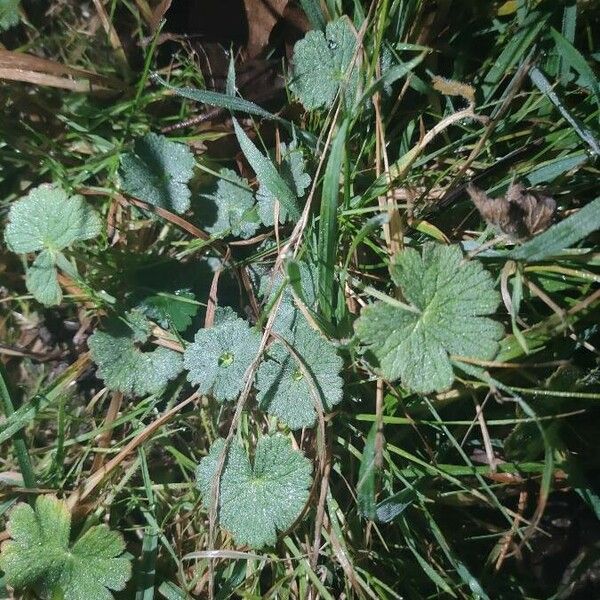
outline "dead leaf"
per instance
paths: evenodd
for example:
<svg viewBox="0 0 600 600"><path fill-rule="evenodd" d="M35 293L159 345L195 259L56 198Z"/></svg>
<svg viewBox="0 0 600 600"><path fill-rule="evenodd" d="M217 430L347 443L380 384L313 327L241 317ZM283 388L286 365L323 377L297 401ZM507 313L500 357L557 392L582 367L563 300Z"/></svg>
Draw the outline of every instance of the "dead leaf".
<svg viewBox="0 0 600 600"><path fill-rule="evenodd" d="M110 89L123 89L123 84L118 80L81 69L74 68L52 60L42 58L29 54L0 49L0 79L22 81L39 85L55 87L81 92L87 92Z"/></svg>
<svg viewBox="0 0 600 600"><path fill-rule="evenodd" d="M157 30L159 25L165 14L169 9L173 0L162 0L159 4L154 10L151 16L150 25L151 31L154 32Z"/></svg>
<svg viewBox="0 0 600 600"><path fill-rule="evenodd" d="M467 192L478 210L487 223L496 227L503 233L516 240L521 240L529 238L547 229L551 222L556 209L556 204L553 198L525 189L523 185L519 183L510 186L505 196L497 198L489 198L485 192L471 184L467 185Z"/></svg>
<svg viewBox="0 0 600 600"><path fill-rule="evenodd" d="M306 32L310 27L307 20L302 12L293 8L289 0L244 0L248 26L248 35L247 50L249 59L259 56L268 45L273 29L280 21L284 20L294 26L299 32Z"/></svg>
<svg viewBox="0 0 600 600"><path fill-rule="evenodd" d="M245 7L248 25L248 38L247 49L249 57L257 57L268 44L271 33L276 24L283 16L284 12L289 0L244 0Z"/></svg>

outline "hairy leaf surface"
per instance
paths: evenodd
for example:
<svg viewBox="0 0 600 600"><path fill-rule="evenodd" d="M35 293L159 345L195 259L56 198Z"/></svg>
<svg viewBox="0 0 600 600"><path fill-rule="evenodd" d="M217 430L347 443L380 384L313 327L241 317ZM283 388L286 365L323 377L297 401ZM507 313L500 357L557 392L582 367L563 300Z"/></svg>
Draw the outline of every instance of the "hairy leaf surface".
<svg viewBox="0 0 600 600"><path fill-rule="evenodd" d="M0 567L5 573L7 583L15 588L36 587L44 598L63 598L67 600L110 600L114 597L109 590L121 591L131 574L130 560L122 556L125 546L122 536L117 532L112 531L105 525L90 527L73 545L69 543L71 524L71 516L65 502L49 495L41 495L36 499L35 508L23 503L16 505L10 514L8 530L12 539L3 546L0 556Z"/></svg>
<svg viewBox="0 0 600 600"><path fill-rule="evenodd" d="M135 330L120 331L113 333L97 331L89 338L88 343L91 352L92 358L98 367L97 374L104 382L109 389L116 390L128 395L143 396L160 392L168 382L176 377L182 371L182 360L180 354L163 347L148 351L141 350L135 343L144 341L142 330L136 326Z"/></svg>
<svg viewBox="0 0 600 600"><path fill-rule="evenodd" d="M284 436L277 434L258 438L253 466L243 447L236 441L232 442L221 474L218 515L220 525L232 534L237 544L260 548L266 545L274 545L277 539L277 531L287 530L298 517L307 501L311 480L312 464L301 452L292 449L290 441ZM206 507L210 508L213 484L221 454L224 448L224 440L220 439L212 445L208 456L201 460L196 472L197 484Z"/></svg>
<svg viewBox="0 0 600 600"><path fill-rule="evenodd" d="M501 324L485 316L494 312L499 303L499 295L495 290L492 278L477 261L465 261L458 247L426 244L421 255L411 248L403 251L391 269L392 278L415 312L392 302L378 301L364 308L355 325L357 335L377 357L383 376L392 381L400 378L404 386L417 392L426 393L451 387L454 377L449 354L485 360L493 359L498 349L498 341L504 332Z"/></svg>
<svg viewBox="0 0 600 600"><path fill-rule="evenodd" d="M26 286L37 301L47 306L51 306L60 304L63 296L61 288L58 281L58 274L52 253L48 251L42 251L36 258L31 266L27 269L26 276Z"/></svg>
<svg viewBox="0 0 600 600"><path fill-rule="evenodd" d="M209 232L215 234L228 233L246 239L254 235L259 225L255 207L254 196L247 180L238 176L233 170L224 168L219 171L220 178L212 192L203 196L214 203L217 209L217 221L206 228Z"/></svg>
<svg viewBox="0 0 600 600"><path fill-rule="evenodd" d="M350 67L356 51L357 39L348 18L341 18L327 24L325 33L315 30L309 31L303 39L295 44L293 59L293 78L290 82L291 91L297 95L306 109L328 108L332 106L339 91L343 94L344 102L347 108L351 107L355 100L359 83L359 70L356 64Z"/></svg>
<svg viewBox="0 0 600 600"><path fill-rule="evenodd" d="M56 251L62 250L75 242L96 237L101 232L101 221L99 216L84 200L81 196L68 196L65 191L55 185L43 184L30 191L28 195L12 204L9 213L9 222L5 231L5 239L10 250L21 254L45 250Z"/></svg>
<svg viewBox="0 0 600 600"><path fill-rule="evenodd" d="M282 159L279 168L280 174L291 190L294 191L298 199L303 197L311 182L311 178L305 171L305 163L302 152L293 142L289 147L283 143L280 146L280 152ZM275 207L277 198L265 185L261 185L257 191L258 212L262 222L268 226L274 225L275 219ZM282 224L290 219L290 215L285 205L280 203L278 208L279 214L279 222ZM296 202L298 210L300 210L299 202Z"/></svg>
<svg viewBox="0 0 600 600"><path fill-rule="evenodd" d="M18 24L20 20L20 15L19 11L20 5L20 0L0 0L0 31L4 31Z"/></svg>
<svg viewBox="0 0 600 600"><path fill-rule="evenodd" d="M248 368L257 355L260 345L260 334L243 319L228 317L223 321L210 328L200 329L196 334L193 342L186 350L184 356L184 365L188 372L188 380L198 388L200 394L210 393L219 401L234 400L244 386L244 376Z"/></svg>
<svg viewBox="0 0 600 600"><path fill-rule="evenodd" d="M122 188L125 192L150 204L178 213L183 213L189 208L191 193L187 185L192 177L195 164L192 152L183 144L173 142L160 135L150 133L135 142L134 153L122 155L120 173Z"/></svg>
<svg viewBox="0 0 600 600"><path fill-rule="evenodd" d="M310 328L305 321L300 321L289 343L298 357L294 356L281 342L275 342L269 350L269 358L261 364L257 373L257 398L260 408L278 417L292 429L314 426L316 419L316 406L322 405L323 411L328 411L342 400L342 379L340 374L343 364L334 347L316 331Z"/></svg>

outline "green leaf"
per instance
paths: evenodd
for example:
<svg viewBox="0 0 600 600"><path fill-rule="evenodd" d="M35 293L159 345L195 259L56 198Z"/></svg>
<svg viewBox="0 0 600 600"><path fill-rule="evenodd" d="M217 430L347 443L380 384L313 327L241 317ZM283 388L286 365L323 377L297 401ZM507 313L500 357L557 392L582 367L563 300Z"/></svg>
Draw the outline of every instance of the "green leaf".
<svg viewBox="0 0 600 600"><path fill-rule="evenodd" d="M51 252L47 251L42 251L36 258L31 266L27 269L26 276L26 287L36 300L46 306L51 306L60 304L62 300L62 291L57 278L58 274L55 263L55 259Z"/></svg>
<svg viewBox="0 0 600 600"><path fill-rule="evenodd" d="M139 305L139 308L151 319L155 321L163 328L173 327L180 332L184 331L191 325L192 321L199 309L199 304L195 299L194 294L188 290L184 289L170 293L162 292L145 298Z"/></svg>
<svg viewBox="0 0 600 600"><path fill-rule="evenodd" d="M551 26L550 33L554 40L557 51L561 58L561 62L568 72L570 66L580 75L580 79L579 83L592 93L598 106L600 106L600 84L594 72L582 54L562 35Z"/></svg>
<svg viewBox="0 0 600 600"><path fill-rule="evenodd" d="M336 300L335 270L338 245L338 201L340 190L340 176L345 154L346 137L350 122L346 118L337 132L333 141L331 150L324 177L321 204L318 240L319 272L319 306L325 318L331 319Z"/></svg>
<svg viewBox="0 0 600 600"><path fill-rule="evenodd" d="M343 364L335 349L329 342L303 320L298 323L290 342L301 363L295 358L281 342L276 342L269 348L269 358L260 365L257 374L257 400L261 409L279 418L291 429L314 426L317 414L315 406L320 402L325 413L342 400L343 381L340 375Z"/></svg>
<svg viewBox="0 0 600 600"><path fill-rule="evenodd" d="M150 133L135 142L134 153L123 155L121 159L121 167L119 172L123 191L150 204L178 213L183 213L189 208L191 193L187 185L192 177L195 164L194 156L186 145L170 141L165 136Z"/></svg>
<svg viewBox="0 0 600 600"><path fill-rule="evenodd" d="M188 380L198 388L198 392L202 394L210 393L219 401L234 400L245 385L244 376L248 368L259 353L261 335L243 319L229 317L212 327L198 330L193 343L187 347L184 356L184 365L188 372Z"/></svg>
<svg viewBox="0 0 600 600"><path fill-rule="evenodd" d="M247 180L237 175L233 170L224 168L219 171L220 178L211 193L202 196L214 203L217 209L217 221L205 228L213 234L229 233L234 236L246 239L254 235L259 225L255 207L254 196Z"/></svg>
<svg viewBox="0 0 600 600"><path fill-rule="evenodd" d="M25 503L17 504L10 514L8 529L12 539L3 546L0 556L0 567L5 573L7 583L16 589L35 588L44 598L58 597L68 600L111 600L113 596L109 590L119 591L123 589L131 574L130 560L122 556L125 546L122 536L103 525L92 527L72 545L69 544L71 525L71 516L65 502L49 495L43 495L36 498L35 509Z"/></svg>
<svg viewBox="0 0 600 600"><path fill-rule="evenodd" d="M5 238L7 245L13 252L22 254L45 250L59 251L76 242L96 237L101 231L101 221L99 216L79 195L68 197L65 191L54 185L43 184L31 190L28 195L12 204L9 213L9 222L5 231Z"/></svg>
<svg viewBox="0 0 600 600"><path fill-rule="evenodd" d="M294 202L298 215L301 210L297 200L303 197L311 182L311 178L305 171L305 163L301 149L297 148L296 143L292 143L288 146L284 143L280 144L281 163L278 167L281 176L287 185L296 195ZM258 213L263 223L268 226L273 226L275 221L275 207L277 196L270 191L266 185L261 184L257 193ZM279 204L279 222L283 224L290 219L290 215L285 205Z"/></svg>
<svg viewBox="0 0 600 600"><path fill-rule="evenodd" d="M282 531L291 527L300 514L308 499L312 468L310 461L300 452L292 449L290 441L284 436L278 434L259 438L256 447L253 467L242 445L236 442L231 443L221 475L219 490L218 518L221 527L231 532L237 544L259 548L276 543L278 530ZM202 494L205 507L210 508L213 484L221 454L224 449L224 440L220 439L212 445L208 456L201 460L196 472L197 486Z"/></svg>
<svg viewBox="0 0 600 600"><path fill-rule="evenodd" d="M182 359L178 353L163 347L159 347L150 351L143 351L136 345L136 341L145 341L138 338L141 331L131 329L119 330L115 328L112 333L97 331L89 338L88 343L92 358L98 367L97 374L109 389L119 391L128 395L142 396L159 393L169 381L175 378L182 370Z"/></svg>
<svg viewBox="0 0 600 600"><path fill-rule="evenodd" d="M392 381L401 378L404 386L416 392L426 393L448 389L455 380L449 354L453 354L477 359L490 360L495 356L503 330L500 324L484 316L494 312L499 303L499 295L494 288L494 282L478 261L465 262L458 246L446 246L426 244L421 255L415 249L405 249L391 269L392 278L411 306L407 307L393 300L376 302L364 308L355 325L356 336L376 355L384 378Z"/></svg>
<svg viewBox="0 0 600 600"><path fill-rule="evenodd" d="M596 138L592 131L588 129L574 117L569 109L555 91L553 87L538 67L533 67L529 73L529 77L536 86L550 101L558 110L562 116L569 124L575 132L590 148L596 156L600 156L600 143Z"/></svg>
<svg viewBox="0 0 600 600"><path fill-rule="evenodd" d="M233 119L234 128L238 142L243 153L255 172L260 185L267 189L272 196L278 200L293 220L300 217L300 211L297 205L296 195L292 191L269 158L265 157L258 149L240 126L236 119Z"/></svg>
<svg viewBox="0 0 600 600"><path fill-rule="evenodd" d="M357 502L360 513L369 519L374 520L376 516L376 482L377 468L375 464L376 453L375 448L379 424L375 421L372 425L366 440L361 459L359 470L358 484L356 488L357 492Z"/></svg>
<svg viewBox="0 0 600 600"><path fill-rule="evenodd" d="M171 85L156 74L152 74L152 79L169 89L179 96L209 105L227 109L233 112L241 112L258 116L263 118L276 120L282 122L284 120L267 111L255 103L230 95L208 90L202 90L188 87L180 88Z"/></svg>
<svg viewBox="0 0 600 600"><path fill-rule="evenodd" d="M294 280L285 280L281 273L267 274L261 277L259 291L259 295L265 299L267 307L272 305L280 293L281 299L272 330L289 340L292 340L293 332L300 323L305 322L305 318L296 306L292 290L296 290L299 297L309 310L313 311L316 305L317 295L316 268L306 262L294 263L292 269L295 273Z"/></svg>
<svg viewBox="0 0 600 600"><path fill-rule="evenodd" d="M576 213L568 217L514 250L510 253L510 257L517 260L538 261L559 253L587 236L591 233L600 228L600 196L589 203Z"/></svg>
<svg viewBox="0 0 600 600"><path fill-rule="evenodd" d="M20 0L0 0L0 31L5 31L19 23L20 19Z"/></svg>
<svg viewBox="0 0 600 600"><path fill-rule="evenodd" d="M498 57L493 61L491 66L482 83L481 87L485 101L488 101L496 91L504 78L517 63L526 55L529 48L533 45L537 38L544 29L550 13L542 14L536 11L532 11L527 17L524 22L519 24L519 29L513 34L509 38L506 43L501 45L502 51Z"/></svg>
<svg viewBox="0 0 600 600"><path fill-rule="evenodd" d="M344 17L327 24L325 33L315 30L308 32L304 38L295 44L293 58L293 78L290 82L290 89L300 100L306 109L330 108L334 103L339 90L342 94L346 108L351 108L355 101L359 84L359 70L356 63L350 68L357 48L357 38L348 19Z"/></svg>

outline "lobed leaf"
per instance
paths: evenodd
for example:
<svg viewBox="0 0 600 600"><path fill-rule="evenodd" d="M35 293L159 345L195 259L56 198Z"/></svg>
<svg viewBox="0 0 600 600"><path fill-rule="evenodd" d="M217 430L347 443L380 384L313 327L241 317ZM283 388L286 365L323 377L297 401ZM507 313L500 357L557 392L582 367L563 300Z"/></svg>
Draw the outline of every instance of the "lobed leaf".
<svg viewBox="0 0 600 600"><path fill-rule="evenodd" d="M0 31L5 31L18 24L20 20L20 0L0 0Z"/></svg>
<svg viewBox="0 0 600 600"><path fill-rule="evenodd" d="M280 144L281 163L278 167L280 175L291 190L295 192L296 198L295 204L298 211L300 211L298 200L303 197L311 182L311 178L305 171L305 163L302 151L293 143L288 146L284 143ZM273 226L275 222L275 210L277 197L262 183L257 191L258 213L262 222L268 226ZM279 223L283 224L290 219L290 214L285 205L280 203L278 208L279 216Z"/></svg>
<svg viewBox="0 0 600 600"><path fill-rule="evenodd" d="M291 429L314 426L317 417L316 407L321 406L322 410L328 411L342 400L343 381L340 375L343 364L334 347L316 331L310 328L303 319L298 324L289 342L297 356L292 355L281 342L276 342L269 348L269 358L262 363L258 370L256 383L258 400L260 408L279 418Z"/></svg>
<svg viewBox="0 0 600 600"><path fill-rule="evenodd" d="M188 187L188 183L192 177L195 165L194 156L187 146L168 140L165 136L150 133L135 142L133 153L124 154L121 159L121 167L119 172L123 191L150 204L181 214L190 207L190 199L191 193Z"/></svg>
<svg viewBox="0 0 600 600"><path fill-rule="evenodd" d="M449 355L453 354L483 360L490 360L496 355L503 328L500 324L485 316L495 311L499 303L499 295L495 290L492 278L477 261L465 262L458 247L426 244L421 255L411 248L402 252L391 269L392 278L414 310L399 303L378 301L364 308L354 327L357 336L377 358L383 375L390 380L401 379L404 386L417 392L426 393L448 389L455 379Z"/></svg>
<svg viewBox="0 0 600 600"><path fill-rule="evenodd" d="M226 233L246 239L254 235L259 225L258 218L255 208L254 196L246 179L238 176L233 170L224 168L219 171L220 178L212 192L202 196L215 204L217 211L217 220L206 228L211 234L219 234Z"/></svg>
<svg viewBox="0 0 600 600"><path fill-rule="evenodd" d="M43 184L30 191L28 195L12 204L9 213L9 222L5 230L5 238L7 245L13 252L22 254L44 250L59 251L78 241L94 238L101 233L101 221L99 216L84 200L81 196L68 196L65 191L55 185Z"/></svg>
<svg viewBox="0 0 600 600"><path fill-rule="evenodd" d="M218 516L220 526L231 532L237 544L259 548L276 543L278 531L287 530L298 518L308 499L312 468L311 462L300 452L292 449L290 441L280 434L258 438L253 466L242 446L234 441L229 448L221 476L219 491ZM214 481L220 458L225 446L224 440L220 439L211 446L209 454L201 460L196 472L197 486L202 495L205 507L210 508Z"/></svg>
<svg viewBox="0 0 600 600"><path fill-rule="evenodd" d="M290 89L300 100L307 110L331 107L340 91L347 109L351 108L355 102L359 85L359 70L357 64L352 65L357 46L357 38L348 18L341 18L327 24L325 32L314 30L308 32L304 38L295 44L293 56L293 77L290 83Z"/></svg>
<svg viewBox="0 0 600 600"><path fill-rule="evenodd" d="M168 382L176 377L182 370L182 359L178 353L163 347L159 347L150 351L143 351L136 345L136 341L144 341L136 337L136 332L129 329L126 333L120 332L113 334L101 331L97 331L89 338L88 343L92 358L98 367L97 374L109 389L116 390L128 395L142 396L150 394L157 394L166 386Z"/></svg>
<svg viewBox="0 0 600 600"><path fill-rule="evenodd" d="M7 529L12 539L3 546L0 556L0 568L4 571L7 584L17 589L28 587L36 588L44 598L62 598L66 600L81 600L85 599L112 600L114 595L108 590L121 591L131 575L130 560L122 556L125 546L122 536L103 525L92 527L71 546L69 542L71 527L71 516L66 503L50 495L41 495L36 499L35 508L23 503L16 505L11 512Z"/></svg>
<svg viewBox="0 0 600 600"><path fill-rule="evenodd" d="M58 281L58 274L54 257L50 251L43 250L36 258L31 266L27 269L26 276L26 287L36 300L46 306L51 306L60 304L63 296L61 288Z"/></svg>
<svg viewBox="0 0 600 600"><path fill-rule="evenodd" d="M233 119L234 130L239 144L242 151L255 172L260 185L282 204L280 205L285 209L292 219L296 219L300 217L300 210L297 204L297 199L288 184L280 174L270 159L262 154L240 126L236 119Z"/></svg>

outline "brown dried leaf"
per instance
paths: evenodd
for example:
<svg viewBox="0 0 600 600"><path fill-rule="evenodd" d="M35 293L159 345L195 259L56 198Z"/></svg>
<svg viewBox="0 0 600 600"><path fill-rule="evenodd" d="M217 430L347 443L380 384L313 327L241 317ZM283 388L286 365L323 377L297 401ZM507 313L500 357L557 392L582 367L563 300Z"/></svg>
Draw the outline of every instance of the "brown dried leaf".
<svg viewBox="0 0 600 600"><path fill-rule="evenodd" d="M122 82L90 71L71 67L55 61L38 57L30 54L0 49L0 79L23 81L34 84L61 88L81 92L85 92L104 89L119 89L123 87Z"/></svg>
<svg viewBox="0 0 600 600"><path fill-rule="evenodd" d="M526 191L523 185L519 183L510 186L505 196L497 198L489 198L485 192L471 184L467 185L467 191L471 199L486 222L496 227L503 233L516 240L526 239L534 236L548 228L551 223L556 208L556 204L553 198L531 191Z"/></svg>
<svg viewBox="0 0 600 600"><path fill-rule="evenodd" d="M268 45L274 27L281 21L285 21L301 34L310 29L309 23L302 12L293 6L290 0L243 0L247 17L248 29L248 35L247 50L249 58L254 58L260 55Z"/></svg>

